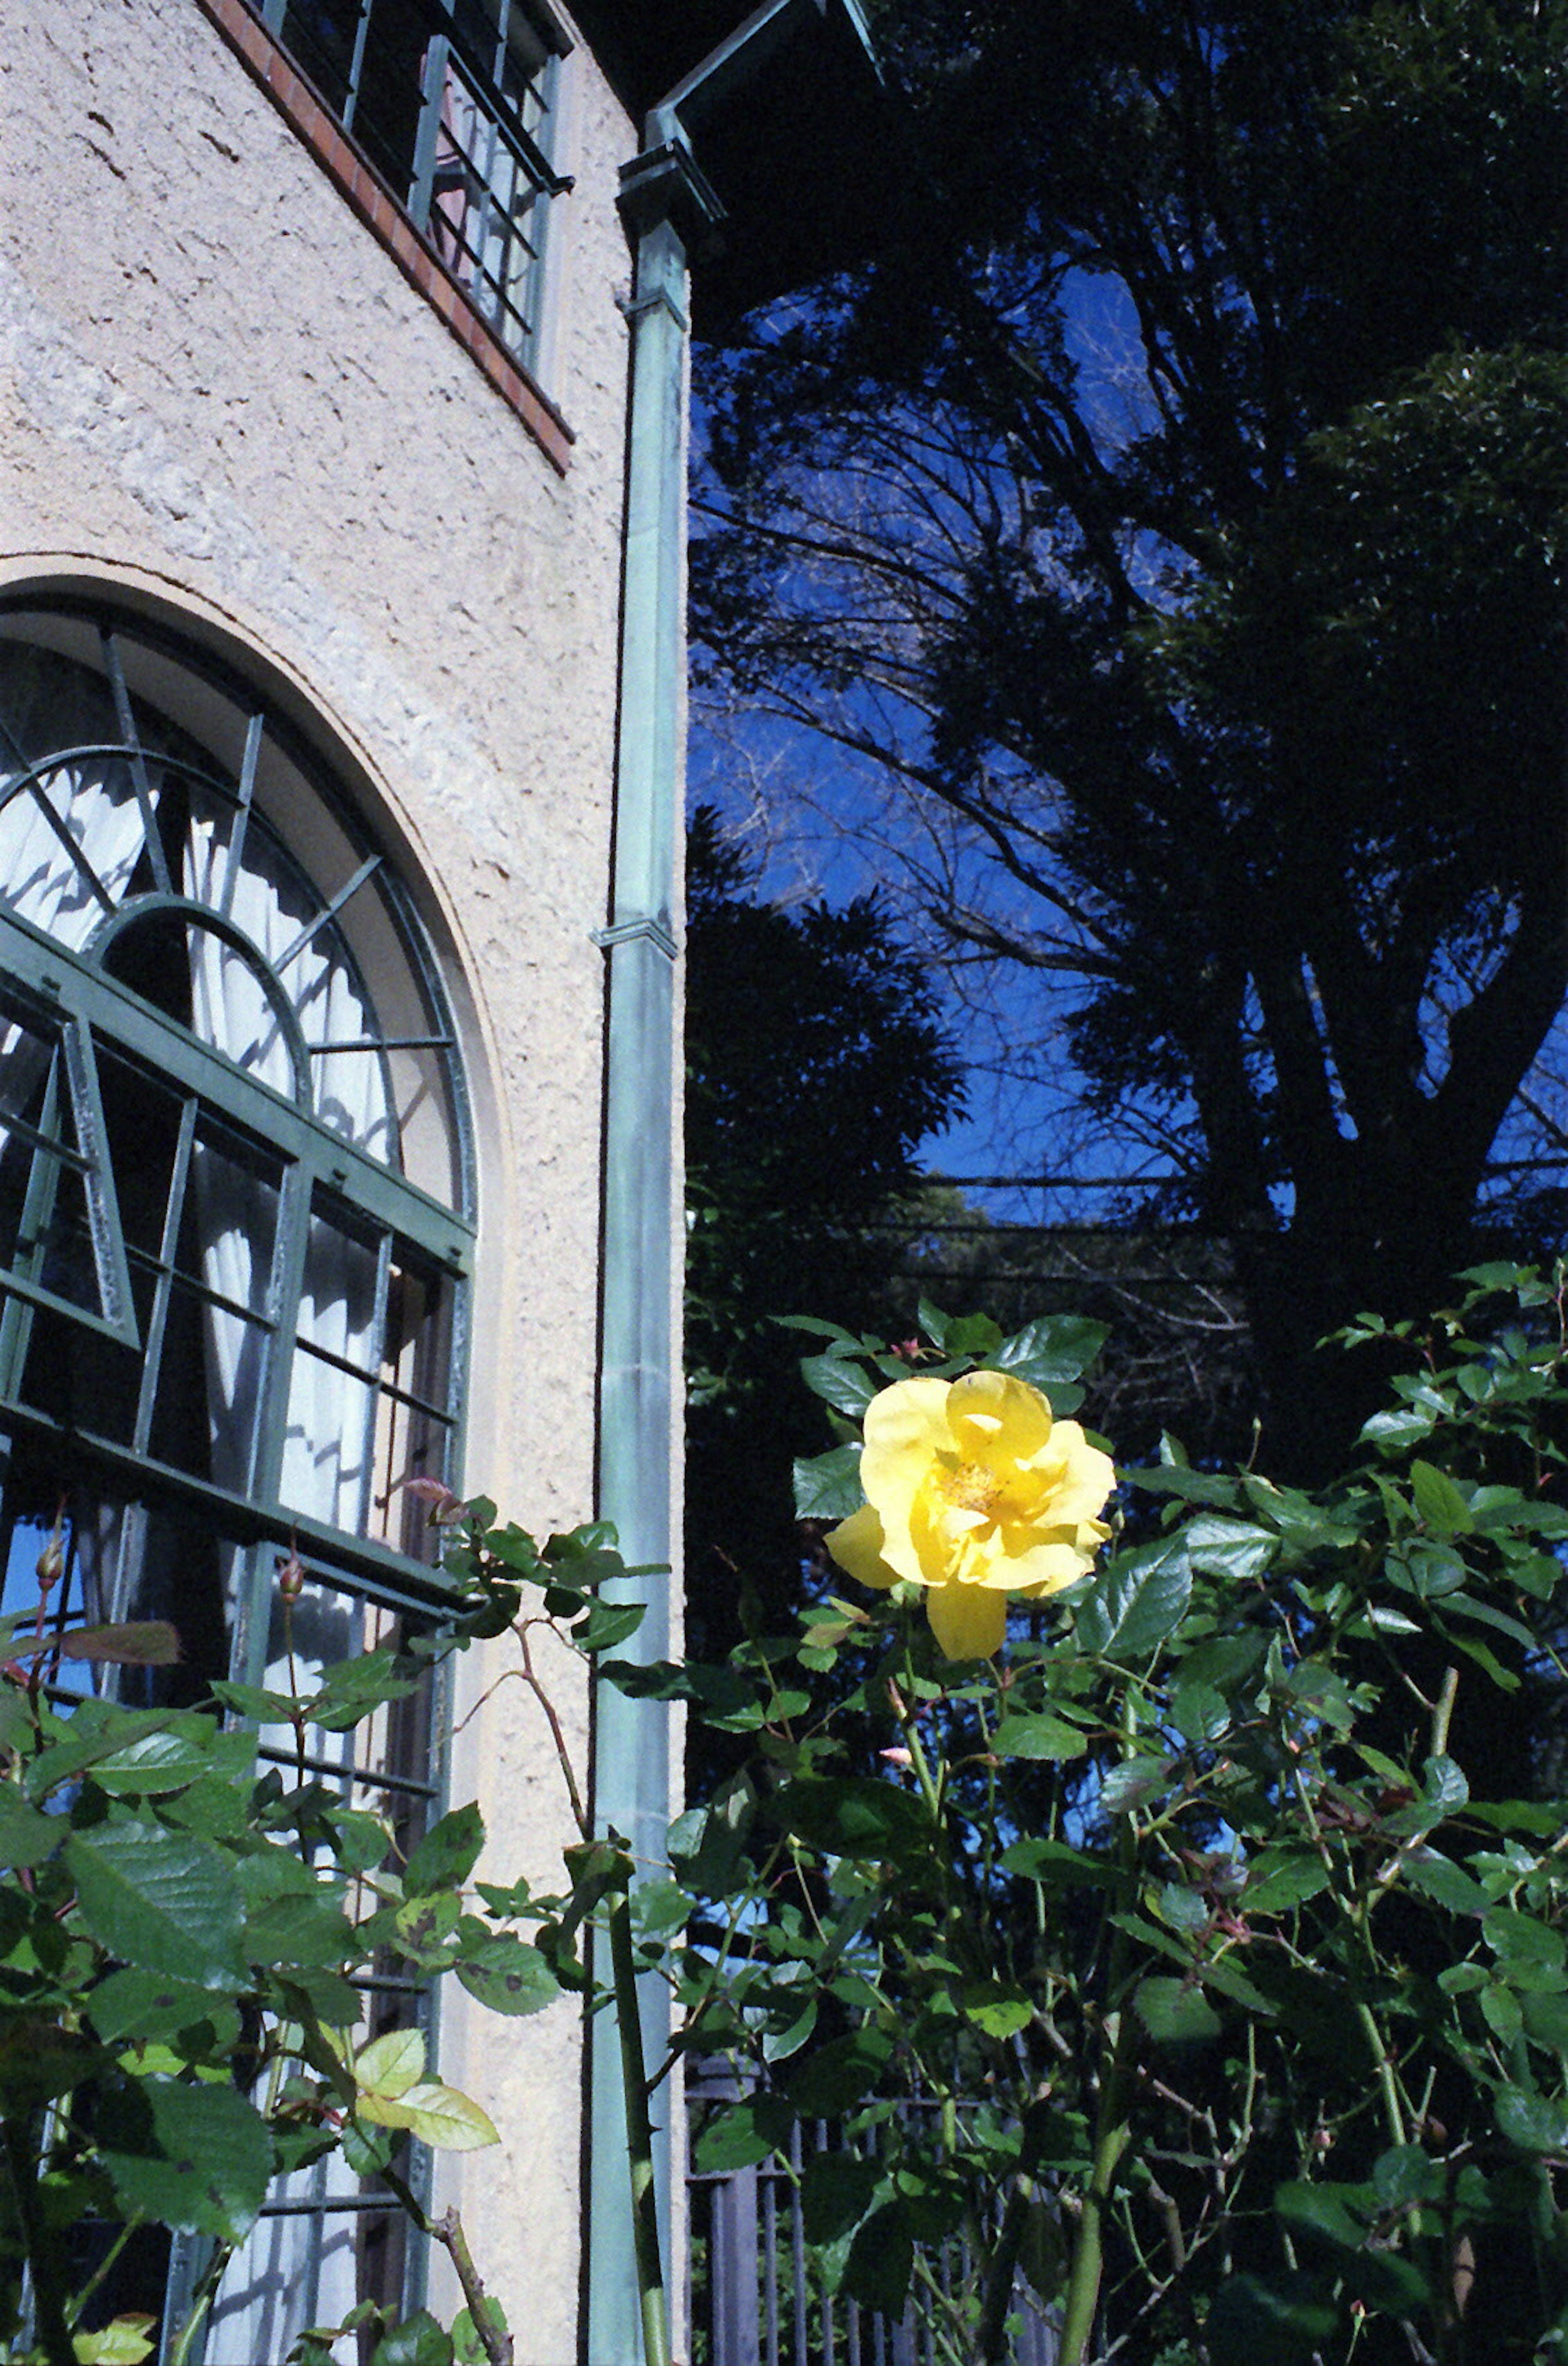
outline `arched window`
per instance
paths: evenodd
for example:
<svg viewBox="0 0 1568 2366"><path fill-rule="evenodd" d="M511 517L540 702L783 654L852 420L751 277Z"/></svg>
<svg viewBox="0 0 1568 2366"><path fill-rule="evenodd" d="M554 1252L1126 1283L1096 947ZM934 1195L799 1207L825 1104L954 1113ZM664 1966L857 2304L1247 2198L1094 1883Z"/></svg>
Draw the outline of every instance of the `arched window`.
<svg viewBox="0 0 1568 2366"><path fill-rule="evenodd" d="M431 951L396 873L306 738L225 665L146 622L70 603L0 603L0 1538L6 1611L36 1600L39 1548L55 1532L67 1562L50 1615L171 1619L185 1646L182 1667L155 1680L192 1698L216 1675L304 1689L317 1668L393 1638L439 1600L424 1506L406 1490L412 1477L456 1481L472 1225L470 1164L454 1031ZM301 2326L332 2319L366 2289L389 2297L403 2275L399 2219L364 2191L305 2172L287 2182L227 2277L207 2344L209 2362L284 2357ZM414 1836L434 1795L426 1702L350 1735L312 1734L312 1765ZM379 2030L423 2010L416 1993L367 1980L365 2018ZM285 1627L276 1574L292 1551L307 1574ZM293 1732L263 1728L261 1750L293 1764ZM123 1693L154 1679L106 1673Z"/></svg>

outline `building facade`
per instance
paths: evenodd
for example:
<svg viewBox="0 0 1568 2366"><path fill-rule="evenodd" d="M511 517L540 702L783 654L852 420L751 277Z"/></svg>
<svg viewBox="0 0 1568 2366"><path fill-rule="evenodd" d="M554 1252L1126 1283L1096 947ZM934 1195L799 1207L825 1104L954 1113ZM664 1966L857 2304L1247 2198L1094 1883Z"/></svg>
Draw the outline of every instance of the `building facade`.
<svg viewBox="0 0 1568 2366"><path fill-rule="evenodd" d="M715 301L751 302L831 243L785 154L833 40L855 42L843 0L694 5L672 28L616 0L571 15L548 0L36 0L8 26L0 115L8 197L0 263L0 1516L8 1609L28 1596L40 1540L64 1537L72 1601L87 1616L168 1616L183 1633L186 1682L320 1667L433 1614L440 1584L412 1477L486 1494L538 1533L610 1512L636 1560L667 1558L674 1499L676 846L680 768L687 245L730 216ZM439 2172L531 2366L630 2356L614 2124L567 2005L524 2022L446 2012L440 2069L488 2110L502 2141ZM554 1751L526 1697L476 1652L432 1721L404 1715L322 1762L410 1830L442 1794L480 1802L495 1874L548 1879L568 1831ZM304 2176L283 2186L227 2278L207 2337L207 2366L280 2366L296 2334L409 2270L401 2229L362 2194ZM602 1726L596 1739L602 1811L623 1829L659 1833L669 1741ZM587 1757L593 1704L570 1666L550 1673L572 1747ZM735 96L780 65L770 141ZM763 267L757 222L788 175L793 197ZM285 1628L276 1580L289 1555L305 1573ZM704 177L700 117L728 190Z"/></svg>

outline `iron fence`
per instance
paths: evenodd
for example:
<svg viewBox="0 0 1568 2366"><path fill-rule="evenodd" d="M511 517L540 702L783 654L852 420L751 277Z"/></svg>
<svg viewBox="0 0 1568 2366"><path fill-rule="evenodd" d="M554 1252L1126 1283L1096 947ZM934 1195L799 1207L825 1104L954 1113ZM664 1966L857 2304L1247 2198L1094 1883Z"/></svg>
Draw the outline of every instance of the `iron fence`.
<svg viewBox="0 0 1568 2366"><path fill-rule="evenodd" d="M800 2178L813 2153L838 2148L842 2139L830 2123L795 2123L788 2153L752 2167L689 2176L688 2316L692 2366L946 2366L929 2286L916 2286L901 2317L893 2320L830 2290L808 2256L798 2203ZM1021 2274L1014 2280L1010 2366L1058 2366L1059 2314L1043 2305ZM974 2261L969 2245L956 2237L921 2251L923 2266L940 2291L955 2292L967 2280ZM687 2079L687 2094L694 2111L738 2091L728 2066L705 2066ZM902 2107L907 2114L929 2108L912 2102Z"/></svg>

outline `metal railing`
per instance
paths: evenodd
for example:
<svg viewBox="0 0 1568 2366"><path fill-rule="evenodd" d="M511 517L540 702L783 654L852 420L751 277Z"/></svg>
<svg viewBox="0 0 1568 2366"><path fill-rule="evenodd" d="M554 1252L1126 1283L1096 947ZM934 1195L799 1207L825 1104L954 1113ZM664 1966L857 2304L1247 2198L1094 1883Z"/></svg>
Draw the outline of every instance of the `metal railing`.
<svg viewBox="0 0 1568 2366"><path fill-rule="evenodd" d="M841 2140L830 2123L795 2124L787 2157L731 2171L690 2174L687 2305L692 2366L945 2366L931 2301L917 2285L901 2316L894 2320L828 2289L807 2256L798 2202L800 2177L814 2153L837 2149ZM1021 2274L1012 2293L1011 2366L1058 2366L1059 2312L1044 2308ZM922 2249L923 2265L941 2290L953 2292L967 2279L973 2261L967 2243L953 2238ZM734 2076L726 2065L705 2065L687 2078L687 2096L693 2110L737 2092Z"/></svg>

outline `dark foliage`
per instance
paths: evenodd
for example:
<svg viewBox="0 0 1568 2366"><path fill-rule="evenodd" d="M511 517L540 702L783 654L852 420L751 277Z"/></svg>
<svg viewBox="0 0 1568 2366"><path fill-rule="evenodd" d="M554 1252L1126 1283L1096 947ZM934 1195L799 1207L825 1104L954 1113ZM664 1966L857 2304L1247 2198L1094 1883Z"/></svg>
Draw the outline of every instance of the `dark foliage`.
<svg viewBox="0 0 1568 2366"><path fill-rule="evenodd" d="M937 1017L930 975L897 941L886 913L874 898L784 909L758 901L749 865L721 840L711 811L698 811L688 840L687 1111L689 1199L686 1352L691 1391L686 1462L688 1625L693 1650L717 1657L739 1639L742 1578L776 1624L799 1593L799 1542L789 1510L791 1459L820 1444L819 1415L795 1369L805 1343L774 1319L802 1310L858 1328L887 1317L891 1253L879 1234L917 1184L916 1148L963 1106L962 1069Z"/></svg>
<svg viewBox="0 0 1568 2366"><path fill-rule="evenodd" d="M837 742L920 810L912 890L964 961L991 962L1021 1065L1042 1058L1041 1003L1072 1049L1088 1118L1161 1144L1171 1177L1158 1208L1228 1242L1258 1352L1277 1465L1326 1469L1367 1407L1325 1380L1313 1343L1364 1304L1402 1315L1432 1304L1486 1222L1493 1245L1538 1244L1560 1219L1565 1123L1532 1076L1568 992L1563 548L1568 494L1568 8L1539 0L900 0L877 21L913 107L908 197L876 266L708 362L710 532L697 548L700 622L716 678Z"/></svg>

